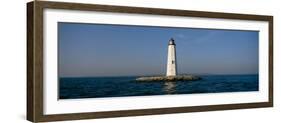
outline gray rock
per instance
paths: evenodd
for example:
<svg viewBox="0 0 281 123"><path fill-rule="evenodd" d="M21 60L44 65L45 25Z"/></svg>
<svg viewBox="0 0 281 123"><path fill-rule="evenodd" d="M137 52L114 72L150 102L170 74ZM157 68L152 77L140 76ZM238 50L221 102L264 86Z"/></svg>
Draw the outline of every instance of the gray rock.
<svg viewBox="0 0 281 123"><path fill-rule="evenodd" d="M197 76L191 75L178 75L176 76L158 76L144 77L140 77L136 79L136 81L141 82L149 82L164 81L169 81L173 82L178 81L190 81L201 80L201 78Z"/></svg>

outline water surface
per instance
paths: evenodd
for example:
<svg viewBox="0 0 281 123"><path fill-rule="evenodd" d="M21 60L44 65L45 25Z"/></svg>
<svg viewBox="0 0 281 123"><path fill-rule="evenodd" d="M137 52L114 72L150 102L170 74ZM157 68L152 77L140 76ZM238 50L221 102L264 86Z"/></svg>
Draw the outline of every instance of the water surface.
<svg viewBox="0 0 281 123"><path fill-rule="evenodd" d="M202 80L185 82L181 81L175 82L138 82L134 80L139 76L121 77L85 77L67 78L67 77L59 79L59 99L68 99L89 98L112 97L137 96L161 95L170 94L184 94L207 93L234 92L258 91L258 75L206 75L202 76Z"/></svg>

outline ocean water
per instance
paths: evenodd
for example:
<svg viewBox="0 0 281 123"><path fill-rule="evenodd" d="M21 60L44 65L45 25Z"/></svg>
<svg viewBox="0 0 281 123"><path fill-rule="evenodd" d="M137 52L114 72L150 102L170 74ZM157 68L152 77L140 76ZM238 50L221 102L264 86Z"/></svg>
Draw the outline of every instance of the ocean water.
<svg viewBox="0 0 281 123"><path fill-rule="evenodd" d="M207 93L234 92L258 91L258 75L206 75L200 76L203 80L195 81L191 81L165 82L138 82L134 80L139 76L121 77L88 77L66 78L59 78L59 99L69 99L90 98L113 97L136 96L162 95L171 94L184 94Z"/></svg>

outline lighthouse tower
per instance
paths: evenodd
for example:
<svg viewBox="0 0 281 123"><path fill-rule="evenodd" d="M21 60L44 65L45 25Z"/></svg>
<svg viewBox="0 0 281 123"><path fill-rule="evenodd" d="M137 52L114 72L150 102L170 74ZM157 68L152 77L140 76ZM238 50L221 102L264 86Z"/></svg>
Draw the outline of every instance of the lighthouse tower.
<svg viewBox="0 0 281 123"><path fill-rule="evenodd" d="M168 52L167 67L166 76L176 76L177 74L177 69L176 54L176 47L175 42L173 38L172 37L169 41L168 48Z"/></svg>

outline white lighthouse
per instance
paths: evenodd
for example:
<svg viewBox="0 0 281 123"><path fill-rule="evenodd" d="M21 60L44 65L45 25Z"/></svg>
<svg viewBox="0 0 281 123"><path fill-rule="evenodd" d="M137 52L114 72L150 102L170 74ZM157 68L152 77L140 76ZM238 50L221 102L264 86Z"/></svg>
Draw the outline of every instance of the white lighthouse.
<svg viewBox="0 0 281 123"><path fill-rule="evenodd" d="M177 69L176 54L176 47L175 42L173 38L172 37L169 41L168 48L168 54L167 63L167 67L166 76L176 76L177 74Z"/></svg>

